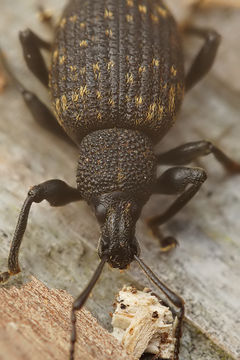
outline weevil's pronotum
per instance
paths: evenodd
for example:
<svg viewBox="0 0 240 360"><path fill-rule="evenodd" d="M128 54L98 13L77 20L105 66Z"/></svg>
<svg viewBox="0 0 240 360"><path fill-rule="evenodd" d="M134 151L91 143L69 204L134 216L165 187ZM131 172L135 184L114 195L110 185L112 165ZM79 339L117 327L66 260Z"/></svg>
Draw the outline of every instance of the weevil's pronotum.
<svg viewBox="0 0 240 360"><path fill-rule="evenodd" d="M42 126L66 139L70 139L78 146L77 188L72 188L61 180L53 179L32 187L29 191L19 216L8 259L8 270L0 274L0 282L5 282L11 276L20 272L18 260L19 250L26 227L31 204L46 200L53 206L61 206L74 201L85 200L94 209L101 231L98 252L101 261L87 287L73 303L71 320L72 324L70 359L74 359L74 345L76 341L76 312L84 305L106 262L115 268L124 269L134 260L177 309L176 314L178 321L175 331L176 338L174 360L178 360L184 305L183 300L162 283L140 258L140 249L135 234L135 226L144 205L153 193L175 195L176 199L164 213L149 220L148 224L154 235L158 237L162 248L171 248L177 243L172 237L162 238L159 232L159 226L174 216L197 192L207 177L204 169L184 166L197 158L211 153L230 172L240 172L240 165L232 160L211 143L204 140L185 144L167 152L158 154L154 150L154 146L170 129L180 108L184 94L194 86L211 68L220 42L220 36L213 30L187 26L182 30L203 39L204 43L186 74L184 72L180 32L172 15L161 0L70 0L57 27L53 45L45 41L28 29L19 33L26 63L33 73L51 93L56 118L42 102L22 85L9 70L3 56L1 57L10 76L17 86L34 118ZM51 68L49 72L41 53L42 48L52 52ZM174 165L157 177L157 166Z"/></svg>

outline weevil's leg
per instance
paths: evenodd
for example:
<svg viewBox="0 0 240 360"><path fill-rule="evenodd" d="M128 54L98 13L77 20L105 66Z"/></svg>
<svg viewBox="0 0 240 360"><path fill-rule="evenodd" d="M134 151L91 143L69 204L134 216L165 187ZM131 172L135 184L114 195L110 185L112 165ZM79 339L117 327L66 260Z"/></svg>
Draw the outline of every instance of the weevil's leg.
<svg viewBox="0 0 240 360"><path fill-rule="evenodd" d="M52 113L44 103L33 93L22 87L20 91L23 97L24 101L32 115L34 119L40 126L56 135L60 137L69 143L73 144L72 140L70 139L62 128L59 124L56 119Z"/></svg>
<svg viewBox="0 0 240 360"><path fill-rule="evenodd" d="M197 28L190 26L186 25L183 30L185 33L203 38L204 39L204 43L202 47L195 58L186 76L185 83L185 90L188 91L206 75L211 68L214 62L220 42L221 38L219 34L215 30L211 29Z"/></svg>
<svg viewBox="0 0 240 360"><path fill-rule="evenodd" d="M236 162L230 158L218 148L208 141L199 141L187 143L177 147L165 153L157 155L158 164L173 165L184 165L189 163L197 159L198 157L213 154L215 158L219 161L226 170L232 173L240 172L240 163Z"/></svg>
<svg viewBox="0 0 240 360"><path fill-rule="evenodd" d="M44 86L48 87L48 70L40 50L41 49L51 50L51 44L45 41L40 38L34 33L30 29L26 29L26 30L19 32L19 38L22 46L23 52L24 57L28 67L33 74L41 81Z"/></svg>
<svg viewBox="0 0 240 360"><path fill-rule="evenodd" d="M174 292L164 284L142 260L135 255L134 258L150 280L161 290L175 307L178 308L178 311L173 310L171 306L168 307L170 307L172 312L176 315L177 319L174 329L174 336L176 340L174 348L174 356L173 360L178 360L179 358L179 354L180 342L182 334L182 325L184 314L184 301L179 295Z"/></svg>
<svg viewBox="0 0 240 360"><path fill-rule="evenodd" d="M19 91L23 97L24 101L36 122L42 127L51 132L59 136L69 143L73 144L73 143L61 127L51 112L46 106L45 104L41 102L35 94L27 90L19 80L15 76L9 67L6 60L4 54L0 48L0 62L2 63L3 67L13 83L14 83Z"/></svg>
<svg viewBox="0 0 240 360"><path fill-rule="evenodd" d="M206 173L203 169L199 168L177 167L173 167L164 172L158 179L154 189L154 193L170 195L180 194L177 198L173 203L164 213L154 217L147 220L147 223L150 228L152 232L159 240L163 251L165 251L172 247L176 246L176 241L173 237L162 238L161 234L158 227L170 219L185 206L198 191L201 186L207 177Z"/></svg>
<svg viewBox="0 0 240 360"><path fill-rule="evenodd" d="M0 283L4 283L8 280L10 276L14 275L20 272L19 261L18 263L19 251L20 247L27 224L29 213L32 203L39 203L43 201L43 200L47 200L51 206L62 206L75 201L81 200L80 192L76 189L71 187L64 182L57 179L53 179L34 186L29 190L27 197L23 205L20 213L15 231L11 245L10 251L8 259L8 271L6 272L0 273Z"/></svg>

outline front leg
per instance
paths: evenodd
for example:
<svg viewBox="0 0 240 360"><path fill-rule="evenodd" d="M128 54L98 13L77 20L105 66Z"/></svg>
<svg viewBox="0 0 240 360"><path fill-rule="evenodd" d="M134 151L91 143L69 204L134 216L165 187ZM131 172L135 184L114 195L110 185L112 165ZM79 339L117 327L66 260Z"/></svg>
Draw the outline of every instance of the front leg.
<svg viewBox="0 0 240 360"><path fill-rule="evenodd" d="M173 237L162 238L158 227L169 220L185 206L198 191L203 183L207 177L206 173L203 169L199 168L178 167L174 167L169 169L162 174L158 179L154 189L154 193L163 194L169 195L180 194L170 207L162 214L154 217L147 220L147 223L151 230L154 235L159 239L162 250L168 250L168 249L176 246L177 242Z"/></svg>
<svg viewBox="0 0 240 360"><path fill-rule="evenodd" d="M28 195L23 205L19 216L18 221L13 238L8 259L8 271L0 273L0 284L8 281L9 277L16 274L20 272L19 262L18 260L20 247L26 228L29 214L32 203L39 203L43 201L43 200L47 200L51 206L62 206L71 202L81 200L81 196L77 189L71 187L64 182L57 179L53 179L40 184L34 186L29 190Z"/></svg>

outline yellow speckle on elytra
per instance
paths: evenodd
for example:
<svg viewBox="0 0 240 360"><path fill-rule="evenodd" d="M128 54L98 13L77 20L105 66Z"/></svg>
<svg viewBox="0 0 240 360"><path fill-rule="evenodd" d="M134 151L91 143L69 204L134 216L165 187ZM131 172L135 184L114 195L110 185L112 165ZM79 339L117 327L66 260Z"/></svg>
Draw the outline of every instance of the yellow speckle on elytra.
<svg viewBox="0 0 240 360"><path fill-rule="evenodd" d="M113 33L111 29L106 29L105 32L106 36L111 37L112 37Z"/></svg>
<svg viewBox="0 0 240 360"><path fill-rule="evenodd" d="M157 16L153 14L151 14L151 18L154 23L158 23L159 21L159 20L158 16Z"/></svg>
<svg viewBox="0 0 240 360"><path fill-rule="evenodd" d="M147 7L144 5L139 5L138 8L141 13L146 14L147 12Z"/></svg>
<svg viewBox="0 0 240 360"><path fill-rule="evenodd" d="M106 9L105 8L104 17L105 18L113 19L111 18L113 18L113 14L110 10Z"/></svg>
<svg viewBox="0 0 240 360"><path fill-rule="evenodd" d="M137 97L139 96L135 96L135 102L137 106L141 105L143 102L143 100L141 96Z"/></svg>
<svg viewBox="0 0 240 360"><path fill-rule="evenodd" d="M83 75L86 73L86 67L82 67L81 69L80 67L80 74Z"/></svg>
<svg viewBox="0 0 240 360"><path fill-rule="evenodd" d="M80 47L86 48L88 45L87 40L83 40L79 42Z"/></svg>
<svg viewBox="0 0 240 360"><path fill-rule="evenodd" d="M71 64L69 67L71 72L73 72L77 70L77 69L76 65L72 66Z"/></svg>
<svg viewBox="0 0 240 360"><path fill-rule="evenodd" d="M85 87L81 86L79 92L79 93L81 97L85 97L83 96L87 95L88 91L87 89L87 85L83 86Z"/></svg>
<svg viewBox="0 0 240 360"><path fill-rule="evenodd" d="M79 94L76 92L75 91L72 95L72 100L73 102L77 102L79 98Z"/></svg>
<svg viewBox="0 0 240 360"><path fill-rule="evenodd" d="M111 60L110 60L107 65L108 72L109 71L115 66L113 65L115 65L113 61Z"/></svg>
<svg viewBox="0 0 240 360"><path fill-rule="evenodd" d="M168 13L166 9L162 8L161 6L157 6L157 11L159 15L165 18L166 17Z"/></svg>
<svg viewBox="0 0 240 360"><path fill-rule="evenodd" d="M97 118L99 120L103 119L102 118L102 114L99 112L98 111Z"/></svg>
<svg viewBox="0 0 240 360"><path fill-rule="evenodd" d="M158 106L158 113L159 119L161 119L162 115L164 111L164 110L163 106L159 105Z"/></svg>
<svg viewBox="0 0 240 360"><path fill-rule="evenodd" d="M59 63L60 65L64 64L65 60L66 59L64 55L59 58Z"/></svg>
<svg viewBox="0 0 240 360"><path fill-rule="evenodd" d="M102 98L101 93L98 89L96 92L96 94L98 99L101 99Z"/></svg>
<svg viewBox="0 0 240 360"><path fill-rule="evenodd" d="M60 114L61 110L60 104L60 100L61 99L57 98L55 104L56 111L58 115Z"/></svg>
<svg viewBox="0 0 240 360"><path fill-rule="evenodd" d="M66 18L62 18L64 19L61 19L59 26L62 28L64 28L64 27L66 23Z"/></svg>
<svg viewBox="0 0 240 360"><path fill-rule="evenodd" d="M177 73L177 71L176 69L173 64L170 70L171 72L171 74L175 77Z"/></svg>
<svg viewBox="0 0 240 360"><path fill-rule="evenodd" d="M92 65L93 66L93 70L95 74L96 72L99 71L100 71L99 65L98 62Z"/></svg>
<svg viewBox="0 0 240 360"><path fill-rule="evenodd" d="M130 102L130 98L127 94L126 96L126 101L129 102Z"/></svg>
<svg viewBox="0 0 240 360"><path fill-rule="evenodd" d="M66 111L67 107L67 99L65 95L62 95L61 100L61 104L63 112L64 111Z"/></svg>
<svg viewBox="0 0 240 360"><path fill-rule="evenodd" d="M128 0L127 1L126 0L127 6L132 7L134 6L134 4L133 0Z"/></svg>
<svg viewBox="0 0 240 360"><path fill-rule="evenodd" d="M159 60L154 58L152 61L153 66L158 67L159 67Z"/></svg>
<svg viewBox="0 0 240 360"><path fill-rule="evenodd" d="M59 54L58 50L55 50L53 53L53 60L55 63L58 57L58 53Z"/></svg>
<svg viewBox="0 0 240 360"><path fill-rule="evenodd" d="M170 113L174 112L175 108L175 95L176 97L175 87L173 84L170 88L169 93L169 112L172 112Z"/></svg>
<svg viewBox="0 0 240 360"><path fill-rule="evenodd" d="M115 104L115 102L111 97L108 101L108 103L112 106L116 105Z"/></svg>
<svg viewBox="0 0 240 360"><path fill-rule="evenodd" d="M69 17L69 20L74 23L75 23L77 19L77 15L72 15L74 16Z"/></svg>
<svg viewBox="0 0 240 360"><path fill-rule="evenodd" d="M154 117L157 106L157 105L158 104L154 103L150 105L148 111L146 120L148 120L148 121L152 119Z"/></svg>
<svg viewBox="0 0 240 360"><path fill-rule="evenodd" d="M86 24L83 22L80 23L80 28L83 29L86 27Z"/></svg>
<svg viewBox="0 0 240 360"><path fill-rule="evenodd" d="M127 14L126 17L127 22L130 22L128 23L133 22L133 16L129 14Z"/></svg>
<svg viewBox="0 0 240 360"><path fill-rule="evenodd" d="M145 66L140 66L138 70L140 74L145 72L146 68Z"/></svg>
<svg viewBox="0 0 240 360"><path fill-rule="evenodd" d="M128 84L132 84L133 82L133 74L129 73L127 73L126 76L126 81Z"/></svg>

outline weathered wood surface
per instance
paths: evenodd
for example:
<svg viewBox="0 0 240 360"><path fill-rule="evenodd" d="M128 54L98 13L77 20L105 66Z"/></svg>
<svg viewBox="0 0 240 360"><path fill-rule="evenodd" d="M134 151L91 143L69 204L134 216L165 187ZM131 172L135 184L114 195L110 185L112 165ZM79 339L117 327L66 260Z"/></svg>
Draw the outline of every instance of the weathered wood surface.
<svg viewBox="0 0 240 360"><path fill-rule="evenodd" d="M209 178L199 193L183 211L162 228L179 239L180 246L169 254L161 254L157 242L149 233L144 223L144 216L158 213L172 200L164 197L154 197L146 207L138 224L137 235L142 247L142 255L164 281L181 294L186 302L186 319L182 342L181 359L207 360L240 358L239 326L240 292L240 255L239 246L240 176L228 177L210 155L197 163L207 169ZM19 210L30 186L51 178L60 178L74 185L77 154L73 148L41 129L35 124L14 87L10 85L0 97L0 171L1 175L0 192L0 269L5 271L10 243ZM206 138L214 141L240 161L240 101L240 72L239 68L240 48L239 38L240 24L240 12L236 10L215 9L208 12L200 13L193 19L196 23L217 29L224 36L215 66L207 78L187 96L176 126L158 147L163 150L185 142ZM22 274L10 281L9 287L29 282L29 275L33 274L51 288L65 289L75 297L87 282L98 262L95 248L99 237L99 230L93 214L85 203L73 204L66 207L54 209L44 203L33 206L28 227L21 250ZM17 34L19 30L28 27L49 39L49 30L36 19L36 2L31 0L14 1L0 0L0 43L8 57L14 71L28 87L36 92L46 101L48 97L44 90L29 72L23 62ZM116 292L125 283L131 283L136 279L143 285L151 286L134 263L130 271L122 273L106 268L87 306L100 323L109 329L111 305ZM185 44L189 54L188 59L196 52L201 42L189 38ZM185 13L179 0L169 0L169 5L176 11L176 15L182 17ZM46 0L41 3L58 12L64 1ZM0 358L5 360L9 357L0 349ZM0 306L1 313L5 310Z"/></svg>
<svg viewBox="0 0 240 360"><path fill-rule="evenodd" d="M5 311L1 311L0 324L0 359L16 360L63 360L68 358L69 354L69 336L71 329L69 322L71 306L73 299L66 291L60 290L51 290L33 277L30 282L19 288L15 287L0 289L1 306ZM87 310L83 309L77 316L77 321L78 341L76 347L76 359L83 360L110 360L114 359L125 360L130 360L131 358L119 345L118 341L97 323L97 322Z"/></svg>

